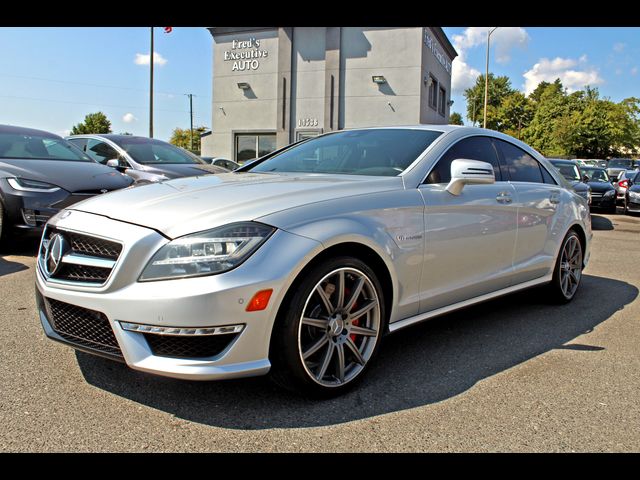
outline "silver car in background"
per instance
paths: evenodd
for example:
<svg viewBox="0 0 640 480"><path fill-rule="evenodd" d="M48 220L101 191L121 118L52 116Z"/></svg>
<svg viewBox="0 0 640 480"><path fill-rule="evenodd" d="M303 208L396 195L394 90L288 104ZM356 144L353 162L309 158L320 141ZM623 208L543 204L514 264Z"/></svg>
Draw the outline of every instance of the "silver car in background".
<svg viewBox="0 0 640 480"><path fill-rule="evenodd" d="M529 287L545 285L551 299L568 303L575 295L588 259L592 234L588 205L539 153L514 138L485 129L439 125L337 131L304 141L229 173L171 180L85 201L61 212L48 223L39 249L36 288L39 316L47 336L81 350L121 361L134 369L182 379L211 380L270 374L280 385L316 396L338 395L357 383L372 363L384 335L457 309Z"/></svg>

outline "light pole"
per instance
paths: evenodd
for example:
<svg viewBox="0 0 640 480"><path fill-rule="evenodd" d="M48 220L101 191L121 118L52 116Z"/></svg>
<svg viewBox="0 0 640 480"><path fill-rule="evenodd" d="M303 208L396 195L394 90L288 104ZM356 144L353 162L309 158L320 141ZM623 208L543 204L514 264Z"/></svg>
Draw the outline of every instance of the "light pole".
<svg viewBox="0 0 640 480"><path fill-rule="evenodd" d="M486 130L487 116L488 84L489 62L489 57L490 37L493 32L500 27L495 27L488 32L487 43L486 64L485 83L484 106L484 111L483 126Z"/></svg>
<svg viewBox="0 0 640 480"><path fill-rule="evenodd" d="M150 97L149 120L149 137L153 139L153 79L154 57L154 27L150 27L150 31L151 35L150 40Z"/></svg>

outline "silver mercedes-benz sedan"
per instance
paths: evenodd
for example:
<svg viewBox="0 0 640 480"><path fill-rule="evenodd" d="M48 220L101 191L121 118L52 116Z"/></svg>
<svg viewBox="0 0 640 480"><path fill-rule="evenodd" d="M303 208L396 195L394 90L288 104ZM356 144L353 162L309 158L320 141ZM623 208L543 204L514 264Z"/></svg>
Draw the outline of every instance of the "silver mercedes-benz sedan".
<svg viewBox="0 0 640 480"><path fill-rule="evenodd" d="M574 298L587 262L592 234L588 205L540 153L509 136L481 128L423 125L338 131L289 146L230 173L177 179L103 195L66 208L48 222L39 250L36 289L39 316L47 336L81 350L119 360L134 369L182 379L213 380L268 374L283 386L317 396L339 395L359 381L374 359L384 335L450 311L528 287L545 285L550 298L563 303Z"/></svg>

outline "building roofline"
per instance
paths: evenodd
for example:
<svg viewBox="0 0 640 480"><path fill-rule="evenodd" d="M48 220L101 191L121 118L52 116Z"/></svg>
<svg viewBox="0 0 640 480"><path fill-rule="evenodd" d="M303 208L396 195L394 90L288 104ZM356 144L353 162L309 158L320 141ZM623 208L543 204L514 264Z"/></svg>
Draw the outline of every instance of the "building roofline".
<svg viewBox="0 0 640 480"><path fill-rule="evenodd" d="M446 35L444 31L441 27L429 27L433 32L439 42L446 51L451 57L452 60L456 58L458 54Z"/></svg>

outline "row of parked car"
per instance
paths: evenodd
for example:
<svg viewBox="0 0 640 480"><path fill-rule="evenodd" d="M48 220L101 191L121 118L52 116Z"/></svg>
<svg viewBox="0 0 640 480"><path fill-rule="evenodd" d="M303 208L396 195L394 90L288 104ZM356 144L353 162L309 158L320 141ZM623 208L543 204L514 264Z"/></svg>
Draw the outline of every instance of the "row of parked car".
<svg viewBox="0 0 640 480"><path fill-rule="evenodd" d="M640 160L628 159L595 160L567 160L550 158L549 160L552 164L572 186L577 193L587 199L591 208L609 213L616 213L618 205L622 206L625 214L634 213L640 213Z"/></svg>
<svg viewBox="0 0 640 480"><path fill-rule="evenodd" d="M86 198L126 187L153 183L173 178L230 172L229 168L212 164L188 151L157 139L127 135L102 134L98 135L77 135L64 138L49 132L21 127L0 125L0 242L9 235L9 231L39 232L49 219L60 210Z"/></svg>

